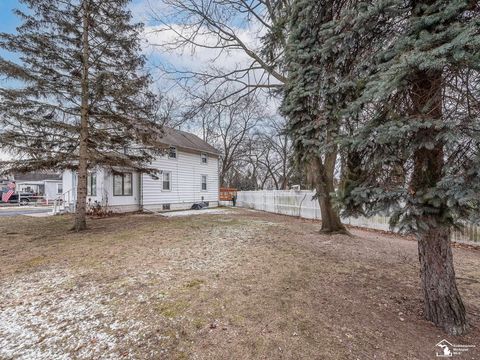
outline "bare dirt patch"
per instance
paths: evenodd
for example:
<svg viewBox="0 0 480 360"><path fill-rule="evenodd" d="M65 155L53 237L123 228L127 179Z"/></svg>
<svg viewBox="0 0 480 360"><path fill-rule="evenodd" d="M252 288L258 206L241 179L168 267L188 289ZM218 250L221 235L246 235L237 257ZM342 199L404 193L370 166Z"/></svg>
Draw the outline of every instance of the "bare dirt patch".
<svg viewBox="0 0 480 360"><path fill-rule="evenodd" d="M319 226L314 222L252 211L234 210L230 213L168 218L146 214L91 220L89 230L80 234L68 232L72 220L68 217L32 218L19 217L3 219L0 226L0 358L13 359L297 359L435 359L435 343L446 337L451 343L477 345L457 359L480 359L480 251L455 247L454 254L459 287L466 305L472 327L471 333L463 337L449 337L422 318L422 299L419 287L416 242L399 237L354 229L351 237L340 235L330 237L317 234Z"/></svg>

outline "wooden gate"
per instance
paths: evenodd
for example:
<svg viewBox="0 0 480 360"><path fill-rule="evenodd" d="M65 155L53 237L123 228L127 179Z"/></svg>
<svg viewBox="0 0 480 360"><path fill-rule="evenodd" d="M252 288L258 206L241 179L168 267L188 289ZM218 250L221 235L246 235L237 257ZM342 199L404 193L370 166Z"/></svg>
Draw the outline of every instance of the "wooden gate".
<svg viewBox="0 0 480 360"><path fill-rule="evenodd" d="M235 188L219 188L220 192L219 197L220 201L232 201L232 198L237 196L237 189Z"/></svg>

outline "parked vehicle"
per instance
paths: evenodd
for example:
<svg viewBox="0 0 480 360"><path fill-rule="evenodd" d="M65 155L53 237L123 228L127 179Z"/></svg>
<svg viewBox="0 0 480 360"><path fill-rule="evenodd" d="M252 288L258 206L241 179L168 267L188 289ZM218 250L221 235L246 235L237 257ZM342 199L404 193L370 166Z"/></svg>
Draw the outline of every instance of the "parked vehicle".
<svg viewBox="0 0 480 360"><path fill-rule="evenodd" d="M20 200L20 205L27 205L32 202L35 201L35 194L31 193L15 193L13 194L12 194L8 202L6 203L19 203L19 198ZM3 203L1 199L2 198L2 194L0 191L0 204L2 204Z"/></svg>

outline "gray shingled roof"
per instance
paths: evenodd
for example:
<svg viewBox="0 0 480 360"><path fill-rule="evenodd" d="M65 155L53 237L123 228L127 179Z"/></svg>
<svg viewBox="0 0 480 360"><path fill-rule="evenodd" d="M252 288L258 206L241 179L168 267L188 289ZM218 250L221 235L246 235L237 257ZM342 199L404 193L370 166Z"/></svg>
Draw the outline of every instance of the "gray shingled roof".
<svg viewBox="0 0 480 360"><path fill-rule="evenodd" d="M219 155L219 151L212 146L207 143L194 134L170 128L164 127L164 133L159 142L165 145L178 147L179 148L194 150L201 152L205 152L210 154Z"/></svg>

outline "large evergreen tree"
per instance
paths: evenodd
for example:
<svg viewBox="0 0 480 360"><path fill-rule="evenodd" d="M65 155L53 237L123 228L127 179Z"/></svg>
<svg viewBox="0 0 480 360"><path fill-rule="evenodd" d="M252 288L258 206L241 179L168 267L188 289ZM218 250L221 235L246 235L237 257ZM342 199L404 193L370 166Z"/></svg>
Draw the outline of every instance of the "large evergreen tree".
<svg viewBox="0 0 480 360"><path fill-rule="evenodd" d="M338 103L343 100L338 91L331 91L335 81L335 75L333 68L332 52L323 51L322 46L324 40L321 27L333 20L334 12L339 10L334 1L321 1L297 0L292 7L290 26L286 56L286 65L288 72L288 79L285 85L285 93L282 111L289 120L289 131L294 143L297 159L306 169L307 175L315 188L321 211L322 221L322 232L327 233L346 232L337 211L333 207L331 195L335 190L334 183L334 176L338 153L336 140L340 126L340 121L338 115Z"/></svg>
<svg viewBox="0 0 480 360"><path fill-rule="evenodd" d="M369 58L364 58L362 75L357 78L358 97L349 109L348 115L359 119L352 137L343 140L347 150L358 155L353 177L341 199L349 213L362 213L368 216L380 213L391 214L391 225L417 235L421 277L426 318L455 335L464 333L467 329L465 309L456 285L450 240L451 226L460 226L463 220L479 220L480 198L480 9L477 1L457 0L415 0L409 1L389 0L358 8L356 18L352 20L352 27L358 34L383 26L382 39L377 39L376 50Z"/></svg>
<svg viewBox="0 0 480 360"><path fill-rule="evenodd" d="M0 74L10 79L9 86L0 88L0 147L14 155L16 160L2 163L3 173L13 170L26 171L42 169L71 169L77 171L78 183L75 230L83 230L86 226L87 171L96 166L118 166L150 171L148 166L154 152L152 143L160 130L151 115L154 98L148 89L150 79L142 70L146 60L140 53L140 34L143 26L131 23L132 17L127 8L129 0L20 0L29 7L28 11L15 11L22 21L15 34L0 33L0 47L19 55L19 61L15 62L0 58Z"/></svg>

